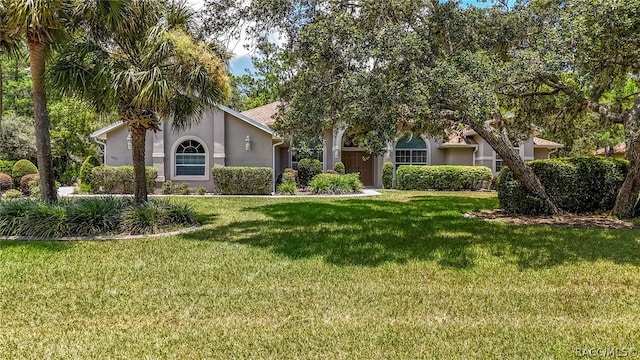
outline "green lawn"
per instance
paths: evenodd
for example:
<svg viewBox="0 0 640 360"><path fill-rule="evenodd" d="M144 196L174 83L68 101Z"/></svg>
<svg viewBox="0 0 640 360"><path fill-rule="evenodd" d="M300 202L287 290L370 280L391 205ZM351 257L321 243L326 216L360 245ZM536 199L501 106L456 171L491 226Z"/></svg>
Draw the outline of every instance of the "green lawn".
<svg viewBox="0 0 640 360"><path fill-rule="evenodd" d="M204 227L192 234L156 239L101 242L30 242L0 241L0 358L124 358L273 358L373 359L386 358L576 358L576 348L640 348L640 230L587 230L507 225L462 217L467 210L497 207L495 195L482 193L387 192L381 197L341 199L317 198L180 198L196 207Z"/></svg>

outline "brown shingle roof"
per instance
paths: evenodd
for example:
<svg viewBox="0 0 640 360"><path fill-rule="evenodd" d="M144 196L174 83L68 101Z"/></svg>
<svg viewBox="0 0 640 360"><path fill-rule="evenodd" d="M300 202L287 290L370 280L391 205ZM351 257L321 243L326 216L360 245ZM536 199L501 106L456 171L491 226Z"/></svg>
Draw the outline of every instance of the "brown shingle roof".
<svg viewBox="0 0 640 360"><path fill-rule="evenodd" d="M241 114L262 124L271 127L275 122L274 116L277 114L282 103L278 101L268 104L252 109L241 112Z"/></svg>
<svg viewBox="0 0 640 360"><path fill-rule="evenodd" d="M555 148L560 148L564 146L563 144L556 143L548 140L536 137L533 137L533 139L534 147Z"/></svg>

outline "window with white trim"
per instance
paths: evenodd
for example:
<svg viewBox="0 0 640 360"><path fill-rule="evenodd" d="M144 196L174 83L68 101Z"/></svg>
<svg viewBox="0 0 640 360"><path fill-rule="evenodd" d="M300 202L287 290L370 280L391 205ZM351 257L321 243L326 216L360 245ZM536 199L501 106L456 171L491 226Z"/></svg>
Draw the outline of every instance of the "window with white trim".
<svg viewBox="0 0 640 360"><path fill-rule="evenodd" d="M175 176L206 176L206 151L202 144L195 140L186 140L179 145L176 149L175 158Z"/></svg>
<svg viewBox="0 0 640 360"><path fill-rule="evenodd" d="M504 167L504 163L502 159L498 153L494 151L495 153L495 172L497 173ZM517 146L513 148L514 152L519 155L520 154L520 150L519 146Z"/></svg>
<svg viewBox="0 0 640 360"><path fill-rule="evenodd" d="M396 145L395 158L396 167L403 165L428 165L428 157L427 146L423 139L418 137L409 138L409 136L399 139Z"/></svg>

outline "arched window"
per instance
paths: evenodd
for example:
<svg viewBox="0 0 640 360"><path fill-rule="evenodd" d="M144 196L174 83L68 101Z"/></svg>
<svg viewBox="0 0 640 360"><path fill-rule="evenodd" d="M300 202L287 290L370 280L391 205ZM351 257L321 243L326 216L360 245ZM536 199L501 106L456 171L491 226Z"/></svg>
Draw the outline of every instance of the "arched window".
<svg viewBox="0 0 640 360"><path fill-rule="evenodd" d="M206 176L206 151L202 144L195 140L186 140L179 145L176 149L175 158L175 176Z"/></svg>
<svg viewBox="0 0 640 360"><path fill-rule="evenodd" d="M423 139L419 137L404 137L397 141L395 154L396 166L403 165L428 165L428 159L427 146Z"/></svg>

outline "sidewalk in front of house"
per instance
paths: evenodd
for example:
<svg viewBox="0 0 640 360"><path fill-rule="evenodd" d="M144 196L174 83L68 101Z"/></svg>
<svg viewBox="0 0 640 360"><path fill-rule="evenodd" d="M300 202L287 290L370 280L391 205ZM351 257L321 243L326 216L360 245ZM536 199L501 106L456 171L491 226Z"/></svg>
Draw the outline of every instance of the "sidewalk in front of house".
<svg viewBox="0 0 640 360"><path fill-rule="evenodd" d="M251 197L260 197L283 198L292 198L315 197L356 197L373 196L382 195L375 189L364 188L362 193L355 194L333 195L265 195L215 195L211 194L203 195L191 195L196 197L207 196L212 196L217 197L228 196ZM58 197L83 196L92 196L90 195L78 195L74 194L74 187L65 186L58 189ZM157 195L160 196L186 196L184 195Z"/></svg>

